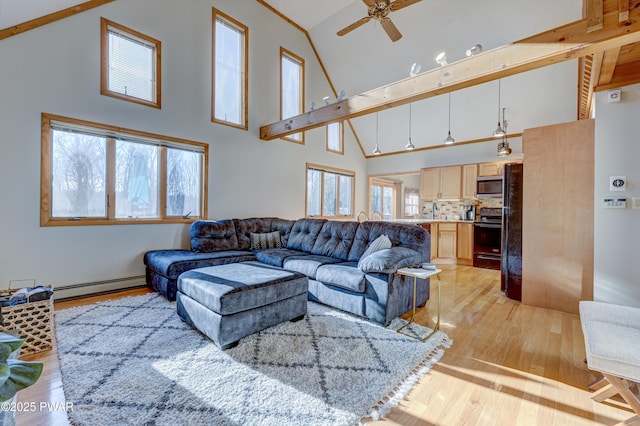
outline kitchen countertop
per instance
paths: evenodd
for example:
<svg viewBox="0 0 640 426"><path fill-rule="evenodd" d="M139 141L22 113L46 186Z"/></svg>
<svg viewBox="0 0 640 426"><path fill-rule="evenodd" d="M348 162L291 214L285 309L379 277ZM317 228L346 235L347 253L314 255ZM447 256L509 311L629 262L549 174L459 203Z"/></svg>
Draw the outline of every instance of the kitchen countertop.
<svg viewBox="0 0 640 426"><path fill-rule="evenodd" d="M453 219L442 219L420 218L414 218L412 219L399 219L387 220L388 222L403 223L411 224L434 223L475 223L471 220Z"/></svg>

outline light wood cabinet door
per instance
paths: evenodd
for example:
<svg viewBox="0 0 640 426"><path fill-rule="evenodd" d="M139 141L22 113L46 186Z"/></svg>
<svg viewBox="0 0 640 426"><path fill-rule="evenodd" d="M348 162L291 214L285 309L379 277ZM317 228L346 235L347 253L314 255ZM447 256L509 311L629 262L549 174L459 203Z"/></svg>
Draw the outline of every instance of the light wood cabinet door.
<svg viewBox="0 0 640 426"><path fill-rule="evenodd" d="M430 231L431 241L431 261L432 261L437 258L438 258L438 237L437 239L438 233L438 224L436 223L432 223L431 226Z"/></svg>
<svg viewBox="0 0 640 426"><path fill-rule="evenodd" d="M456 223L440 223L438 226L438 259L456 259L457 253L456 254L457 237L456 239L457 228Z"/></svg>
<svg viewBox="0 0 640 426"><path fill-rule="evenodd" d="M471 266L473 263L473 223L457 223L457 263L463 265L467 265Z"/></svg>
<svg viewBox="0 0 640 426"><path fill-rule="evenodd" d="M457 200L461 198L461 184L462 170L461 166L450 166L440 168L440 199L453 199Z"/></svg>
<svg viewBox="0 0 640 426"><path fill-rule="evenodd" d="M421 182L420 191L421 199L426 200L435 200L439 198L440 188L440 168L428 168L424 169L421 169Z"/></svg>
<svg viewBox="0 0 640 426"><path fill-rule="evenodd" d="M476 196L477 183L478 171L478 164L470 164L462 166L462 170L461 199L474 199Z"/></svg>
<svg viewBox="0 0 640 426"><path fill-rule="evenodd" d="M478 163L478 176L497 176L502 174L501 162L489 162L485 163Z"/></svg>

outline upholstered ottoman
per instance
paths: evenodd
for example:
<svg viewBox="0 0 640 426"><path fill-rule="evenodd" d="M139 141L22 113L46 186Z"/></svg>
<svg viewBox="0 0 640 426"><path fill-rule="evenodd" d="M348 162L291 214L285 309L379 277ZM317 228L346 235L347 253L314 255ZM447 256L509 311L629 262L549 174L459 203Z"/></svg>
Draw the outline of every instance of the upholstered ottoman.
<svg viewBox="0 0 640 426"><path fill-rule="evenodd" d="M303 318L307 310L308 278L300 273L292 272L255 262L243 262L195 269L183 273L178 277L177 312L181 319L196 328L215 342L220 348L225 349L235 346L241 338L288 320L298 320Z"/></svg>

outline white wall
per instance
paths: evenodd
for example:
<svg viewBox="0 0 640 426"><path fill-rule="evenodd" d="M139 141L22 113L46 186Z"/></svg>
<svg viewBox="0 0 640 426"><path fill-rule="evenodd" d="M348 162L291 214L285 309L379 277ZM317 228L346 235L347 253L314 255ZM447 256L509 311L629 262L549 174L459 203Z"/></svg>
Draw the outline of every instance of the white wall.
<svg viewBox="0 0 640 426"><path fill-rule="evenodd" d="M620 103L607 103L607 91L596 93L595 164L595 195L594 272L594 300L631 306L640 307L640 210L631 210L631 197L640 197L640 168L638 164L640 157L640 120L640 84L622 88L622 99ZM612 196L626 197L628 202L626 209L603 209L601 199ZM609 192L609 176L627 176L627 190L623 192Z"/></svg>
<svg viewBox="0 0 640 426"><path fill-rule="evenodd" d="M0 102L0 196L2 206L0 210L0 287L7 287L10 280L34 278L40 284L64 285L138 276L144 273L142 258L144 252L151 249L188 247L188 225L141 225L50 227L39 227L40 195L40 121L43 112L207 143L210 147L209 194L209 218L220 218L259 216L303 217L305 202L305 163L309 162L355 171L357 186L355 212L364 209L366 204L366 163L348 127L345 133L345 155L325 152L325 129L306 132L306 146L283 141L262 142L258 139L259 126L279 119L279 49L280 45L306 59L306 99L319 99L331 91L305 36L254 0L224 1L192 0L188 3L165 0L132 0L114 2L34 30L0 41L0 81L2 85ZM162 110L151 108L100 95L100 16L162 40ZM211 11L213 5L249 27L249 132L210 122L211 85Z"/></svg>

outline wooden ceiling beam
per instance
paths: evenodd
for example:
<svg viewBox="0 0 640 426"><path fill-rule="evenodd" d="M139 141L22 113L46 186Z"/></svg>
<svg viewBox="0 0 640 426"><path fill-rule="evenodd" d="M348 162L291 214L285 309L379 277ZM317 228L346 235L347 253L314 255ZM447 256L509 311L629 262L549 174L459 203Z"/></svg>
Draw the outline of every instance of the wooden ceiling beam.
<svg viewBox="0 0 640 426"><path fill-rule="evenodd" d="M596 92L600 91L613 89L634 84L640 83L640 76L638 73L638 69L640 69L640 59L635 61L629 62L617 65L612 80L607 84L599 84L595 89Z"/></svg>
<svg viewBox="0 0 640 426"><path fill-rule="evenodd" d="M596 86L602 85L606 85L611 83L618 60L620 52L620 45L618 47L611 49L605 51L603 55L601 70L600 69L599 77L596 82Z"/></svg>
<svg viewBox="0 0 640 426"><path fill-rule="evenodd" d="M436 96L553 64L575 59L623 45L640 41L640 9L633 9L630 14L631 19L623 23L618 23L618 11L605 14L603 18L603 29L589 33L587 19L580 20L507 45L450 64L444 67L438 68L347 98L342 101L267 125L260 127L260 138L264 140L272 140L302 131L324 126L330 123L358 117L412 102Z"/></svg>
<svg viewBox="0 0 640 426"><path fill-rule="evenodd" d="M587 30L589 32L595 31L603 28L603 9L604 5L602 0L586 0L586 8L588 25Z"/></svg>
<svg viewBox="0 0 640 426"><path fill-rule="evenodd" d="M623 22L629 19L630 0L618 0L619 20L619 22Z"/></svg>

